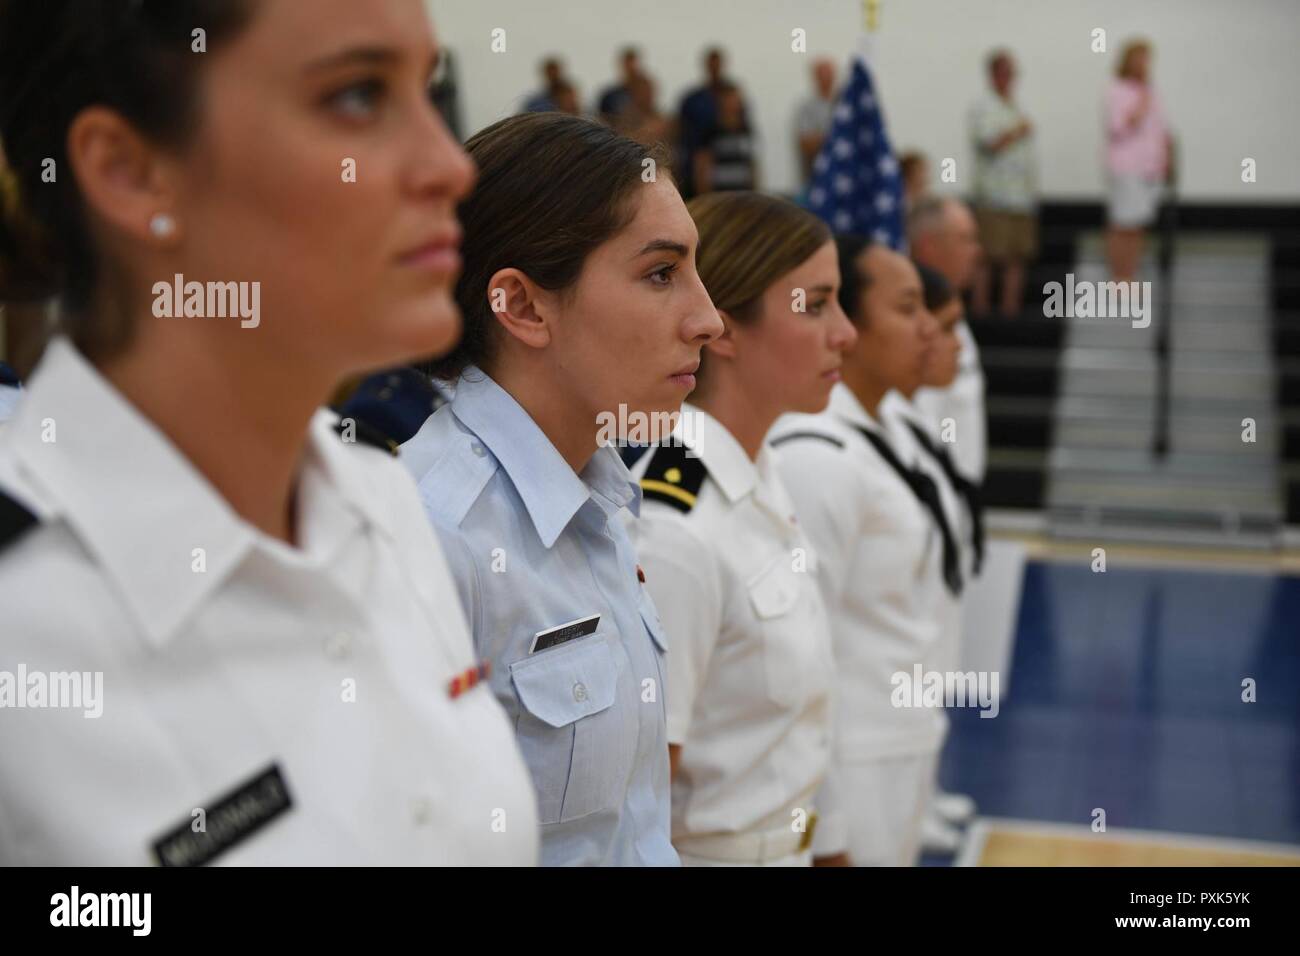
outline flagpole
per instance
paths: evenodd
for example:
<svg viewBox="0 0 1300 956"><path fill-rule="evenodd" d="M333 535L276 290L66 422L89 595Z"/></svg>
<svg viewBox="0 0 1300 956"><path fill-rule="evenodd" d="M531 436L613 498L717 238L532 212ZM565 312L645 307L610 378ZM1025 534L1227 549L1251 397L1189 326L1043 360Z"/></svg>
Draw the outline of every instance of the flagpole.
<svg viewBox="0 0 1300 956"><path fill-rule="evenodd" d="M863 31L860 35L858 45L858 54L866 61L870 62L874 57L874 40L879 21L879 11L881 0L862 0Z"/></svg>
<svg viewBox="0 0 1300 956"><path fill-rule="evenodd" d="M867 32L874 33L878 27L880 0L863 0L863 8L864 26Z"/></svg>

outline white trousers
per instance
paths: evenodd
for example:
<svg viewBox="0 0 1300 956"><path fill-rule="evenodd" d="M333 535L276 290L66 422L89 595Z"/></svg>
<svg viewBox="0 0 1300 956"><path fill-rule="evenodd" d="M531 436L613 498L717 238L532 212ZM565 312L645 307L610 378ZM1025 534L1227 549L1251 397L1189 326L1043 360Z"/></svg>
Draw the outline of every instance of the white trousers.
<svg viewBox="0 0 1300 956"><path fill-rule="evenodd" d="M938 762L938 752L871 759L867 761L840 764L839 775L843 811L848 833L848 851L854 866L914 866L919 859L921 825L934 788Z"/></svg>

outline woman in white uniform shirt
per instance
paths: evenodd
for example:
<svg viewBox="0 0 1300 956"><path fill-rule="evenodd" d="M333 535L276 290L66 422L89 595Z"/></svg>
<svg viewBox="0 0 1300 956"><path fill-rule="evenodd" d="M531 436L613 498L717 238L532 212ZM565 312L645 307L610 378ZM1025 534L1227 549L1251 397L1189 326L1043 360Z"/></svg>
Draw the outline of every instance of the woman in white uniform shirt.
<svg viewBox="0 0 1300 956"><path fill-rule="evenodd" d="M938 487L918 466L919 449L902 429L882 423L879 404L891 388L911 393L919 384L936 324L924 306L920 280L910 260L882 246L868 246L862 239L838 237L843 284L840 301L858 330L857 344L844 358L843 383L835 388L828 411L816 416L786 416L773 429L772 440L782 451L782 473L807 533L820 554L821 578L832 622L837 688L836 749L830 786L821 799L846 824L849 853L855 864L907 865L916 862L921 824L947 722L939 707L918 706L910 687L916 666L927 667L944 631L946 595L961 591L960 559Z"/></svg>
<svg viewBox="0 0 1300 956"><path fill-rule="evenodd" d="M814 578L817 557L805 538L763 437L780 414L791 410L816 411L824 407L855 334L837 301L839 278L835 247L824 223L787 201L741 191L700 196L688 205L700 233L699 270L727 330L705 349L700 381L679 427L686 444L667 442L650 450L636 466L645 498L640 519L632 524L640 561L669 633L668 733L673 749L673 839L684 863L699 865L808 865L817 818L814 797L830 760L831 661L828 621Z"/></svg>
<svg viewBox="0 0 1300 956"><path fill-rule="evenodd" d="M914 402L916 392L891 391L881 403L881 418L908 443L914 446L916 464L928 474L940 492L947 520L960 549L963 580L967 581L980 573L983 557L983 523L978 486L961 474L954 461L950 443L943 440L951 423L932 422ZM943 390L952 384L958 373L962 342L957 329L963 317L963 304L943 275L922 265L915 265L922 282L924 305L937 322L937 330L926 351L920 385ZM960 849L961 833L956 827L972 819L976 808L971 797L939 790L937 780L922 828L922 847L928 851L952 853ZM962 594L943 590L944 629L926 670L946 674L961 670Z"/></svg>
<svg viewBox="0 0 1300 956"><path fill-rule="evenodd" d="M481 131L466 143L482 174L474 194L462 205L465 269L456 293L468 326L463 345L435 370L445 379L459 373L454 396L401 448L429 514L445 544L479 652L494 665L491 686L512 720L538 794L544 865L677 865L669 834L668 746L662 694L665 639L619 515L639 508L638 490L617 452L607 422L676 411L693 385L701 347L722 329L695 268L696 230L671 178L661 169L652 181L644 173L663 157L597 123L555 112L511 117Z"/></svg>
<svg viewBox="0 0 1300 956"><path fill-rule="evenodd" d="M4 0L0 8L0 130L27 209L58 268L66 333L50 343L15 418L0 436L0 715L0 862L12 864L532 864L537 856L536 805L504 715L484 685L450 576L408 477L389 454L356 444L321 405L342 377L451 348L461 321L452 297L457 200L472 186L473 168L432 108L425 92L437 49L420 0L156 0L109 2ZM212 318L213 291L172 302L173 277L245 284L244 314ZM191 55L192 30L204 29L207 53ZM355 183L339 178L343 156L360 169Z"/></svg>

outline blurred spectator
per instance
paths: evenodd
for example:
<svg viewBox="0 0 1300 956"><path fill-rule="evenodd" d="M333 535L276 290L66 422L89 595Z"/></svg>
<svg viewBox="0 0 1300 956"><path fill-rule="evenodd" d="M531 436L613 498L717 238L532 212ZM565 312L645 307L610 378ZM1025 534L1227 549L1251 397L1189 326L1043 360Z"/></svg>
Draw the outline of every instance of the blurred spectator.
<svg viewBox="0 0 1300 956"><path fill-rule="evenodd" d="M804 188L808 186L812 173L812 165L830 131L835 103L835 64L830 59L820 58L813 64L812 69L815 91L798 105L796 116L796 126Z"/></svg>
<svg viewBox="0 0 1300 956"><path fill-rule="evenodd" d="M1036 206L1037 172L1031 123L1012 99L1012 87L1016 74L1015 62L1008 51L995 51L987 61L990 90L971 110L970 124L975 156L973 199L986 258L976 273L971 309L978 315L988 314L991 304L993 267L1001 272L1000 313L1007 318L1019 316L1023 303L1026 263L1037 255L1037 229Z"/></svg>
<svg viewBox="0 0 1300 956"><path fill-rule="evenodd" d="M960 292L965 292L971 285L979 261L981 239L976 220L967 205L956 198L931 196L918 201L909 216L908 229L911 256L914 260L943 274L950 284Z"/></svg>
<svg viewBox="0 0 1300 956"><path fill-rule="evenodd" d="M556 111L579 116L581 112L578 94L574 86L566 80L561 80L551 88L551 97Z"/></svg>
<svg viewBox="0 0 1300 956"><path fill-rule="evenodd" d="M910 212L919 200L929 195L929 164L925 154L914 150L903 153L899 160L900 173L903 181L905 210Z"/></svg>
<svg viewBox="0 0 1300 956"><path fill-rule="evenodd" d="M533 94L524 104L523 112L542 112L553 111L557 109L554 98L554 91L557 86L566 82L563 73L563 65L560 59L550 56L541 63L541 71L543 78L543 85L541 90Z"/></svg>
<svg viewBox="0 0 1300 956"><path fill-rule="evenodd" d="M705 51L704 63L706 71L706 82L701 86L687 92L681 101L679 113L679 147L680 157L678 166L681 176L679 184L684 197L689 198L698 192L694 180L695 156L705 139L712 135L718 122L718 110L717 93L724 83L725 55L721 48L713 47Z"/></svg>
<svg viewBox="0 0 1300 956"><path fill-rule="evenodd" d="M747 119L739 90L734 85L724 82L716 91L718 111L716 124L710 133L706 134L695 153L693 175L697 194L729 190L753 190L758 188L757 145Z"/></svg>
<svg viewBox="0 0 1300 956"><path fill-rule="evenodd" d="M598 99L596 112L600 119L610 126L618 126L623 112L630 106L632 98L632 88L635 80L642 75L638 50L634 47L626 47L620 53L621 80L602 91Z"/></svg>
<svg viewBox="0 0 1300 956"><path fill-rule="evenodd" d="M1107 140L1106 163L1109 183L1107 252L1112 278L1117 281L1135 280L1142 253L1144 231L1155 219L1163 186L1170 169L1170 143L1161 100L1149 81L1151 47L1145 40L1134 40L1124 46L1114 80L1105 95L1105 116Z"/></svg>
<svg viewBox="0 0 1300 956"><path fill-rule="evenodd" d="M656 102L656 90L654 82L647 74L641 73L628 82L629 100L619 115L615 126L623 135L646 145L672 142L675 132L672 119L661 113Z"/></svg>

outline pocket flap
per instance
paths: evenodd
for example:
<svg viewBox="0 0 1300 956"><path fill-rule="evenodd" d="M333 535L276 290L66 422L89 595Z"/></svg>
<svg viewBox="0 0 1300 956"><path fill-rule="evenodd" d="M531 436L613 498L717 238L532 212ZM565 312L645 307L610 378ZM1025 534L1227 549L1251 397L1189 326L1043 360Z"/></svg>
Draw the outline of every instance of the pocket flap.
<svg viewBox="0 0 1300 956"><path fill-rule="evenodd" d="M758 618L763 619L778 617L790 612L798 601L800 590L780 559L775 562L749 585L749 595L751 603Z"/></svg>
<svg viewBox="0 0 1300 956"><path fill-rule="evenodd" d="M668 649L662 623L652 600L643 587L639 602L639 611L652 640L660 653L666 653Z"/></svg>
<svg viewBox="0 0 1300 956"><path fill-rule="evenodd" d="M531 714L552 727L561 727L609 708L613 704L617 687L617 666L605 635L598 634L569 646L540 652L510 664L511 676L522 704Z"/></svg>

